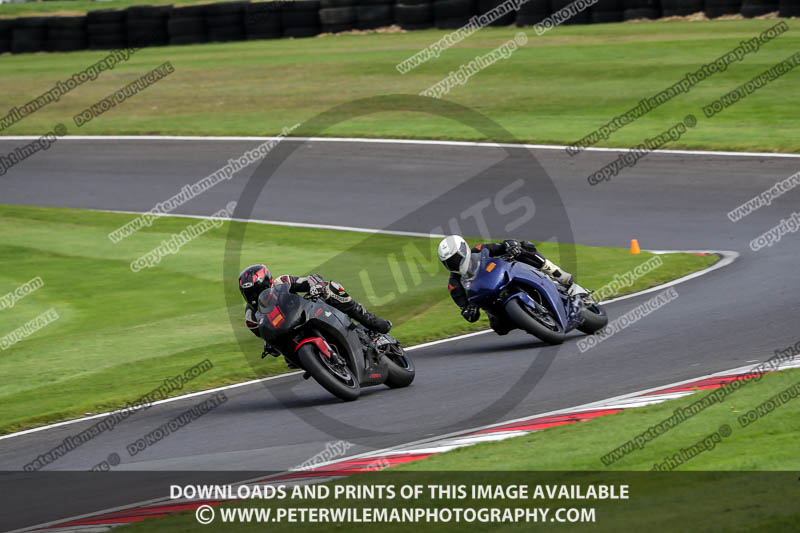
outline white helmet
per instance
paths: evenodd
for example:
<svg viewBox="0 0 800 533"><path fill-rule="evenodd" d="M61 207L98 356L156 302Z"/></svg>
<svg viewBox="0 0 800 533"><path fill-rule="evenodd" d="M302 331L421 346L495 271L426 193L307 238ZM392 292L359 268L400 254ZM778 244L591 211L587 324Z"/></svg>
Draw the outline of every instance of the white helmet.
<svg viewBox="0 0 800 533"><path fill-rule="evenodd" d="M439 258L447 269L453 273L457 273L463 276L467 274L470 262L470 249L466 241L461 237L457 235L450 235L441 241L438 247L438 254Z"/></svg>

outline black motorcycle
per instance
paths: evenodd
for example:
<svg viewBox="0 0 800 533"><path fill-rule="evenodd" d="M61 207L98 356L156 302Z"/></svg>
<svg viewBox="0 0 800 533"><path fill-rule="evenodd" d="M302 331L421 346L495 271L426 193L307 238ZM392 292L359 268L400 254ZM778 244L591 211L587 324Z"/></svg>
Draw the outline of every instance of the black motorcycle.
<svg viewBox="0 0 800 533"><path fill-rule="evenodd" d="M411 384L415 376L415 369L411 359L392 336L373 332L350 320L348 316L317 298L307 295L303 296L290 292L288 284L279 284L259 294L256 317L261 337L280 350L289 362L304 370L304 379L312 377L328 391L342 400L349 401L357 399L362 387L384 384L393 388L405 387Z"/></svg>

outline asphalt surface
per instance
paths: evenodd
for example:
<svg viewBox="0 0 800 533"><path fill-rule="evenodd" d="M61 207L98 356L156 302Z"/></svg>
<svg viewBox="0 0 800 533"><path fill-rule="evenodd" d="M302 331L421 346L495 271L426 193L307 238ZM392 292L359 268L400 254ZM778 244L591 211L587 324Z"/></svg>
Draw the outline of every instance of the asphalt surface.
<svg viewBox="0 0 800 533"><path fill-rule="evenodd" d="M47 470L85 470L115 452L122 458L119 471L257 470L274 471L295 467L340 438L354 444L348 455L453 431L572 406L732 368L770 357L775 350L796 343L800 239L792 233L775 245L753 253L749 241L778 224L796 208L800 191L794 190L735 224L725 213L800 170L800 159L706 155L652 154L610 181L589 187L585 176L615 158L617 153L585 152L572 159L560 150L532 150L470 147L311 141L297 146L255 202L251 218L428 232L462 213L476 199L495 198L503 179L531 174L531 155L539 162L563 202L563 211L553 208L554 196L536 197L535 240L563 234L567 224L576 243L626 247L635 236L644 248L733 250L742 254L732 265L676 287L679 298L582 355L576 346L577 333L561 347L547 347L518 332L502 337L488 334L416 350L417 380L407 390L365 389L359 402L340 403L315 383L292 376L228 390L226 403L135 457L129 457L125 446L204 399L198 396L151 407L54 462ZM16 166L0 179L0 203L144 212L259 143L247 141L64 141ZM0 470L14 470L95 422L87 421L0 440ZM176 209L175 213L209 215L242 196L251 168ZM77 506L64 502L37 509L36 522L74 515ZM612 320L650 297L643 296L608 305ZM105 508L109 498L98 495L79 509ZM21 141L0 140L0 153L7 153ZM491 179L494 166L503 160L502 175ZM30 523L35 517L16 517L13 524ZM535 179L546 180L538 169Z"/></svg>

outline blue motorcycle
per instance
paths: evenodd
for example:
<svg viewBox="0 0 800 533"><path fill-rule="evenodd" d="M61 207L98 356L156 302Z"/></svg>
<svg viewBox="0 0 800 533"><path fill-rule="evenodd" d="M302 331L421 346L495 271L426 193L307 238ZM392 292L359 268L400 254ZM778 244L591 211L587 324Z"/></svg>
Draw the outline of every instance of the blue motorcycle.
<svg viewBox="0 0 800 533"><path fill-rule="evenodd" d="M519 328L549 344L559 344L563 342L567 332L576 329L590 335L606 326L608 319L606 311L592 299L590 293L576 284L567 289L555 283L546 275L527 264L511 261L506 258L492 257L484 248L479 254L472 254L470 268L462 280L470 304L479 307L512 329Z"/></svg>

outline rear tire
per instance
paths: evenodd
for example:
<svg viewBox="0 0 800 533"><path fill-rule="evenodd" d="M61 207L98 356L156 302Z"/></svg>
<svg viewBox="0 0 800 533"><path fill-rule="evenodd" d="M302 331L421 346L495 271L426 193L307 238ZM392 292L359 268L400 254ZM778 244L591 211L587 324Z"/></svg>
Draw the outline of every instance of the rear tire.
<svg viewBox="0 0 800 533"><path fill-rule="evenodd" d="M553 316L552 318L553 325L549 326L545 325L533 316L533 312L517 298L515 298L506 303L505 308L507 314L514 324L521 329L547 343L553 345L561 344L565 338L564 330Z"/></svg>
<svg viewBox="0 0 800 533"><path fill-rule="evenodd" d="M384 356L388 364L388 376L385 384L391 388L400 388L409 386L413 381L415 377L415 369L413 361L399 346L398 349L402 355L391 358L388 356Z"/></svg>
<svg viewBox="0 0 800 533"><path fill-rule="evenodd" d="M608 323L608 317L605 310L598 303L583 309L584 322L577 329L585 334L590 335L604 328Z"/></svg>
<svg viewBox="0 0 800 533"><path fill-rule="evenodd" d="M344 379L336 374L323 362L321 358L328 358L311 343L307 343L300 347L298 353L298 357L303 367L322 387L335 396L345 401L352 401L357 399L360 394L360 386L352 370L347 367L345 373L349 375L349 383Z"/></svg>

